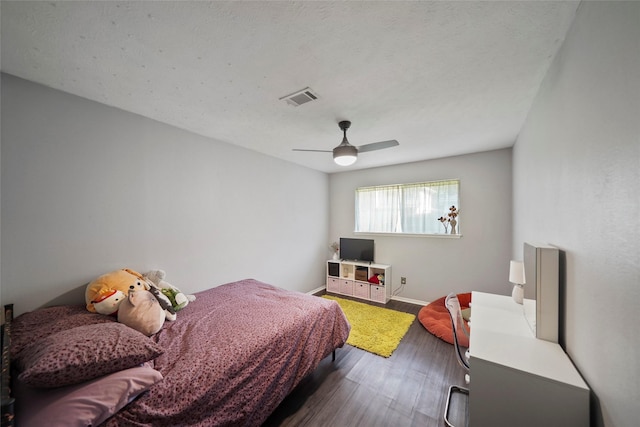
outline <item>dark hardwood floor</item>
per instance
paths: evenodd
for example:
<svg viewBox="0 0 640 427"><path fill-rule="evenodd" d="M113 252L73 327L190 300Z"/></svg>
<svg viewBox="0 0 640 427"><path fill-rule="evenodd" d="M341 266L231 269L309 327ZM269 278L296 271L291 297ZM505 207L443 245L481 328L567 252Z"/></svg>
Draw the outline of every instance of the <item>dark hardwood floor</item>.
<svg viewBox="0 0 640 427"><path fill-rule="evenodd" d="M384 358L348 345L336 351L336 360L332 362L331 355L324 359L315 371L302 381L281 404L262 427L283 426L439 426L445 426L443 416L448 389L451 384L464 385L464 371L457 363L453 346L433 336L416 319L391 357ZM464 426L468 417L466 406L466 396L456 395L450 410L450 420L457 426ZM421 306L392 300L387 305L373 304L417 315Z"/></svg>

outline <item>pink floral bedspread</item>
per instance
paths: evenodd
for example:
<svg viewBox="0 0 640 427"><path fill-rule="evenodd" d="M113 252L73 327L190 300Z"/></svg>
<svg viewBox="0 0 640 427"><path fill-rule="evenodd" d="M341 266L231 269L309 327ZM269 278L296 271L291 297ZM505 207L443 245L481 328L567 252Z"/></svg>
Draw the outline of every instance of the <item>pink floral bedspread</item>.
<svg viewBox="0 0 640 427"><path fill-rule="evenodd" d="M343 346L349 334L350 326L337 303L317 297L281 289L252 279L248 279L210 289L196 294L197 299L179 313L176 322L168 322L156 336L156 341L165 348L165 353L155 360L155 368L161 372L164 379L103 424L107 426L259 426L302 379L317 367L320 361L335 349Z"/></svg>

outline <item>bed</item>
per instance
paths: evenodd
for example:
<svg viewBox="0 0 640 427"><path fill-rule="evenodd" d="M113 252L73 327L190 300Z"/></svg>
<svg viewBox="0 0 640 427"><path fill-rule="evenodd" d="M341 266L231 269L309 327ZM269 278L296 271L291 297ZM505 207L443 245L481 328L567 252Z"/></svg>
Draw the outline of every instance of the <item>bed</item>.
<svg viewBox="0 0 640 427"><path fill-rule="evenodd" d="M196 294L197 299L179 313L176 322L165 322L162 330L149 338L117 322L111 317L87 312L83 306L63 306L41 309L16 317L11 326L11 354L16 366L13 387L18 425L23 427L47 421L47 425L70 425L133 426L259 426L299 382L317 367L321 360L344 345L351 328L337 302L286 290L251 279L247 279L213 288ZM77 414L65 406L69 402Z"/></svg>

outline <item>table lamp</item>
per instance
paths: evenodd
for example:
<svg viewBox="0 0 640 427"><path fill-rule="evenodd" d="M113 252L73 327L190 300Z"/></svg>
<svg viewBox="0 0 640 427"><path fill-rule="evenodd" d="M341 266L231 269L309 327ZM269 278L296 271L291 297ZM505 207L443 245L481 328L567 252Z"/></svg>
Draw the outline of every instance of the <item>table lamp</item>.
<svg viewBox="0 0 640 427"><path fill-rule="evenodd" d="M512 293L512 297L515 302L519 304L523 304L523 297L524 291L523 287L526 282L525 281L524 265L522 261L517 261L511 260L510 262L509 281L514 284Z"/></svg>

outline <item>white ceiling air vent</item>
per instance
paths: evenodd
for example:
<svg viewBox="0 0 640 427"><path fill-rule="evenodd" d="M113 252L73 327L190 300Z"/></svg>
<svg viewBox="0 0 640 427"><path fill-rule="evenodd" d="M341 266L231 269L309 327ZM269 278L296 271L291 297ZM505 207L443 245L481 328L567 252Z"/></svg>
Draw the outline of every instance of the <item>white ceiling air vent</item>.
<svg viewBox="0 0 640 427"><path fill-rule="evenodd" d="M306 88L278 99L285 100L288 104L296 107L301 105L318 99L318 95L313 92L309 87Z"/></svg>

